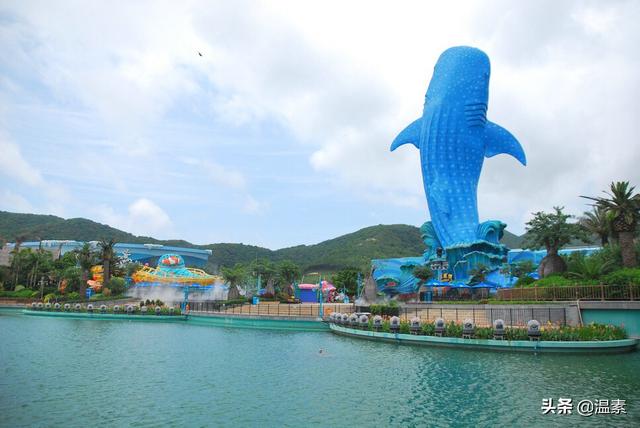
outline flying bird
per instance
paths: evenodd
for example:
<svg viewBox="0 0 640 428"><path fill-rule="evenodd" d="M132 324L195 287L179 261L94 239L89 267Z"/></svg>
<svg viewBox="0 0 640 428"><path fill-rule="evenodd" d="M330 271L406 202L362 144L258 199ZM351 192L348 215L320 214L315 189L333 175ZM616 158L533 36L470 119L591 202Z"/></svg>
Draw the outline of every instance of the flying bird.
<svg viewBox="0 0 640 428"><path fill-rule="evenodd" d="M198 55L201 57L204 55L200 52L198 52Z"/></svg>

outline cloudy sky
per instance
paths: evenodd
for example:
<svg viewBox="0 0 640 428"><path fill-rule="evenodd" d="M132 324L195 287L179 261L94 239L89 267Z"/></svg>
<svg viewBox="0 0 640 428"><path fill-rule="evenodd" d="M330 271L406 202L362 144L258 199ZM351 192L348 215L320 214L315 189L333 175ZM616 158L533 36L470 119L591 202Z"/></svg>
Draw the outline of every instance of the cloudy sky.
<svg viewBox="0 0 640 428"><path fill-rule="evenodd" d="M470 45L484 49L493 61L488 118L510 130L522 143L530 164L525 168L507 155L486 159L479 189L480 218L505 220L512 232L522 233L531 212L563 205L575 215L588 208L578 194L597 194L613 180L629 180L640 186L640 25L640 1L374 2L370 1L168 2L29 1L19 0L0 3L0 210L89 218L135 233L164 238L182 238L196 243L243 242L276 248L317 242L375 224L405 223L419 225L428 219L417 150L408 145L390 154L389 144L397 133L421 114L424 96L437 56L449 46Z"/></svg>

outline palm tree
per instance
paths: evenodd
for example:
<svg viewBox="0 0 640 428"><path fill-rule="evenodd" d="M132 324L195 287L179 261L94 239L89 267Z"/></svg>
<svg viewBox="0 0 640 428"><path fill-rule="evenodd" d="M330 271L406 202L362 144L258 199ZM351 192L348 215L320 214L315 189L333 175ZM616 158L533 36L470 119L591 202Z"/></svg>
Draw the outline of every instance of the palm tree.
<svg viewBox="0 0 640 428"><path fill-rule="evenodd" d="M82 276L81 283L79 289L80 297L84 299L90 269L97 261L96 256L91 247L89 243L85 243L79 250L76 250L76 258L79 264L82 271Z"/></svg>
<svg viewBox="0 0 640 428"><path fill-rule="evenodd" d="M609 238L611 234L611 220L606 209L596 204L591 211L583 213L583 217L580 218L579 222L589 233L597 235L601 241L601 246L603 247L609 243Z"/></svg>
<svg viewBox="0 0 640 428"><path fill-rule="evenodd" d="M237 287L243 280L245 277L246 273L243 266L241 264L237 264L233 267L229 268L223 267L221 271L224 281L229 284L229 290L227 300L236 299L240 297L239 291Z"/></svg>
<svg viewBox="0 0 640 428"><path fill-rule="evenodd" d="M634 243L634 237L640 218L640 194L634 194L635 187L629 185L628 181L622 182L612 182L610 188L610 192L604 191L607 197L596 197L582 196L583 197L595 201L597 205L606 211L611 220L612 230L617 233L622 255L623 266L631 268L637 265Z"/></svg>
<svg viewBox="0 0 640 428"><path fill-rule="evenodd" d="M20 256L19 258L21 244L24 242L26 236L20 235L15 237L15 244L12 253L13 253L11 265L11 269L14 273L14 289L17 285L20 268Z"/></svg>
<svg viewBox="0 0 640 428"><path fill-rule="evenodd" d="M111 266L115 258L114 245L115 243L113 239L108 239L110 240L102 239L98 244L100 248L100 254L103 264L103 285L107 286L111 278Z"/></svg>

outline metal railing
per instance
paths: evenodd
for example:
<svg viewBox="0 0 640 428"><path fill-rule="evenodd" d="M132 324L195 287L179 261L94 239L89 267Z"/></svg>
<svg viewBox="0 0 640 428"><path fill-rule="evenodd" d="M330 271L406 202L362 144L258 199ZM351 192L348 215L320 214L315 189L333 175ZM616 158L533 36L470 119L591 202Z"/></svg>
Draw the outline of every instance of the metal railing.
<svg viewBox="0 0 640 428"><path fill-rule="evenodd" d="M497 299L510 301L560 301L583 300L596 300L631 301L640 299L640 285L587 285L583 286L534 287L529 287L505 289L499 289L497 293Z"/></svg>
<svg viewBox="0 0 640 428"><path fill-rule="evenodd" d="M415 317L419 318L422 323L432 323L438 318L443 318L447 323L451 321L458 324L463 322L467 319L471 319L478 327L492 327L495 320L500 319L504 321L505 325L512 327L525 327L528 321L534 319L543 324L549 323L560 326L567 325L567 315L565 307L509 307L501 308L491 307L487 308L479 307L468 307L463 308L459 307L422 307L408 308L404 308L399 308L399 316L401 320L409 321Z"/></svg>
<svg viewBox="0 0 640 428"><path fill-rule="evenodd" d="M452 321L459 324L470 318L478 327L490 327L496 319L502 319L508 327L524 327L529 320L534 319L543 324L566 325L567 321L566 307L509 307L501 308L491 307L487 308L474 306L464 307L432 307L426 305L422 307L400 307L398 315L402 320L408 321L417 316L422 323L433 322L438 318L443 318L447 323ZM314 318L319 316L319 304L296 304L262 303L254 305L248 303L231 305L218 301L198 301L189 303L190 311L194 313L263 316L294 317ZM360 312L368 312L369 307L357 307L352 304L322 304L325 320L333 312L347 313Z"/></svg>
<svg viewBox="0 0 640 428"><path fill-rule="evenodd" d="M272 316L285 317L300 317L311 318L318 317L320 313L320 304L289 304L274 302L261 302L260 304L254 305L248 303L238 304L227 304L222 301L195 301L189 303L190 312L238 315ZM356 307L352 304L339 304L327 303L322 305L323 314L326 316L332 312L354 312Z"/></svg>

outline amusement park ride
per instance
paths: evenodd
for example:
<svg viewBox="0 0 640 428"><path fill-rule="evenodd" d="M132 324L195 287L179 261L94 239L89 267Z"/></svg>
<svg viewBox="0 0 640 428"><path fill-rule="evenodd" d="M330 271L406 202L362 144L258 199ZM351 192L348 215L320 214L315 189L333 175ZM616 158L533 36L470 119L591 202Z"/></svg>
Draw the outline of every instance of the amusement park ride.
<svg viewBox="0 0 640 428"><path fill-rule="evenodd" d="M160 286L177 287L183 290L184 295L182 306L183 313L188 312L188 301L190 291L197 290L205 290L213 287L216 282L221 282L222 279L218 276L207 274L204 270L195 268L187 268L183 259L180 255L174 254L165 254L159 258L157 267L153 268L148 266L144 266L132 275L132 280L135 286L140 287Z"/></svg>

